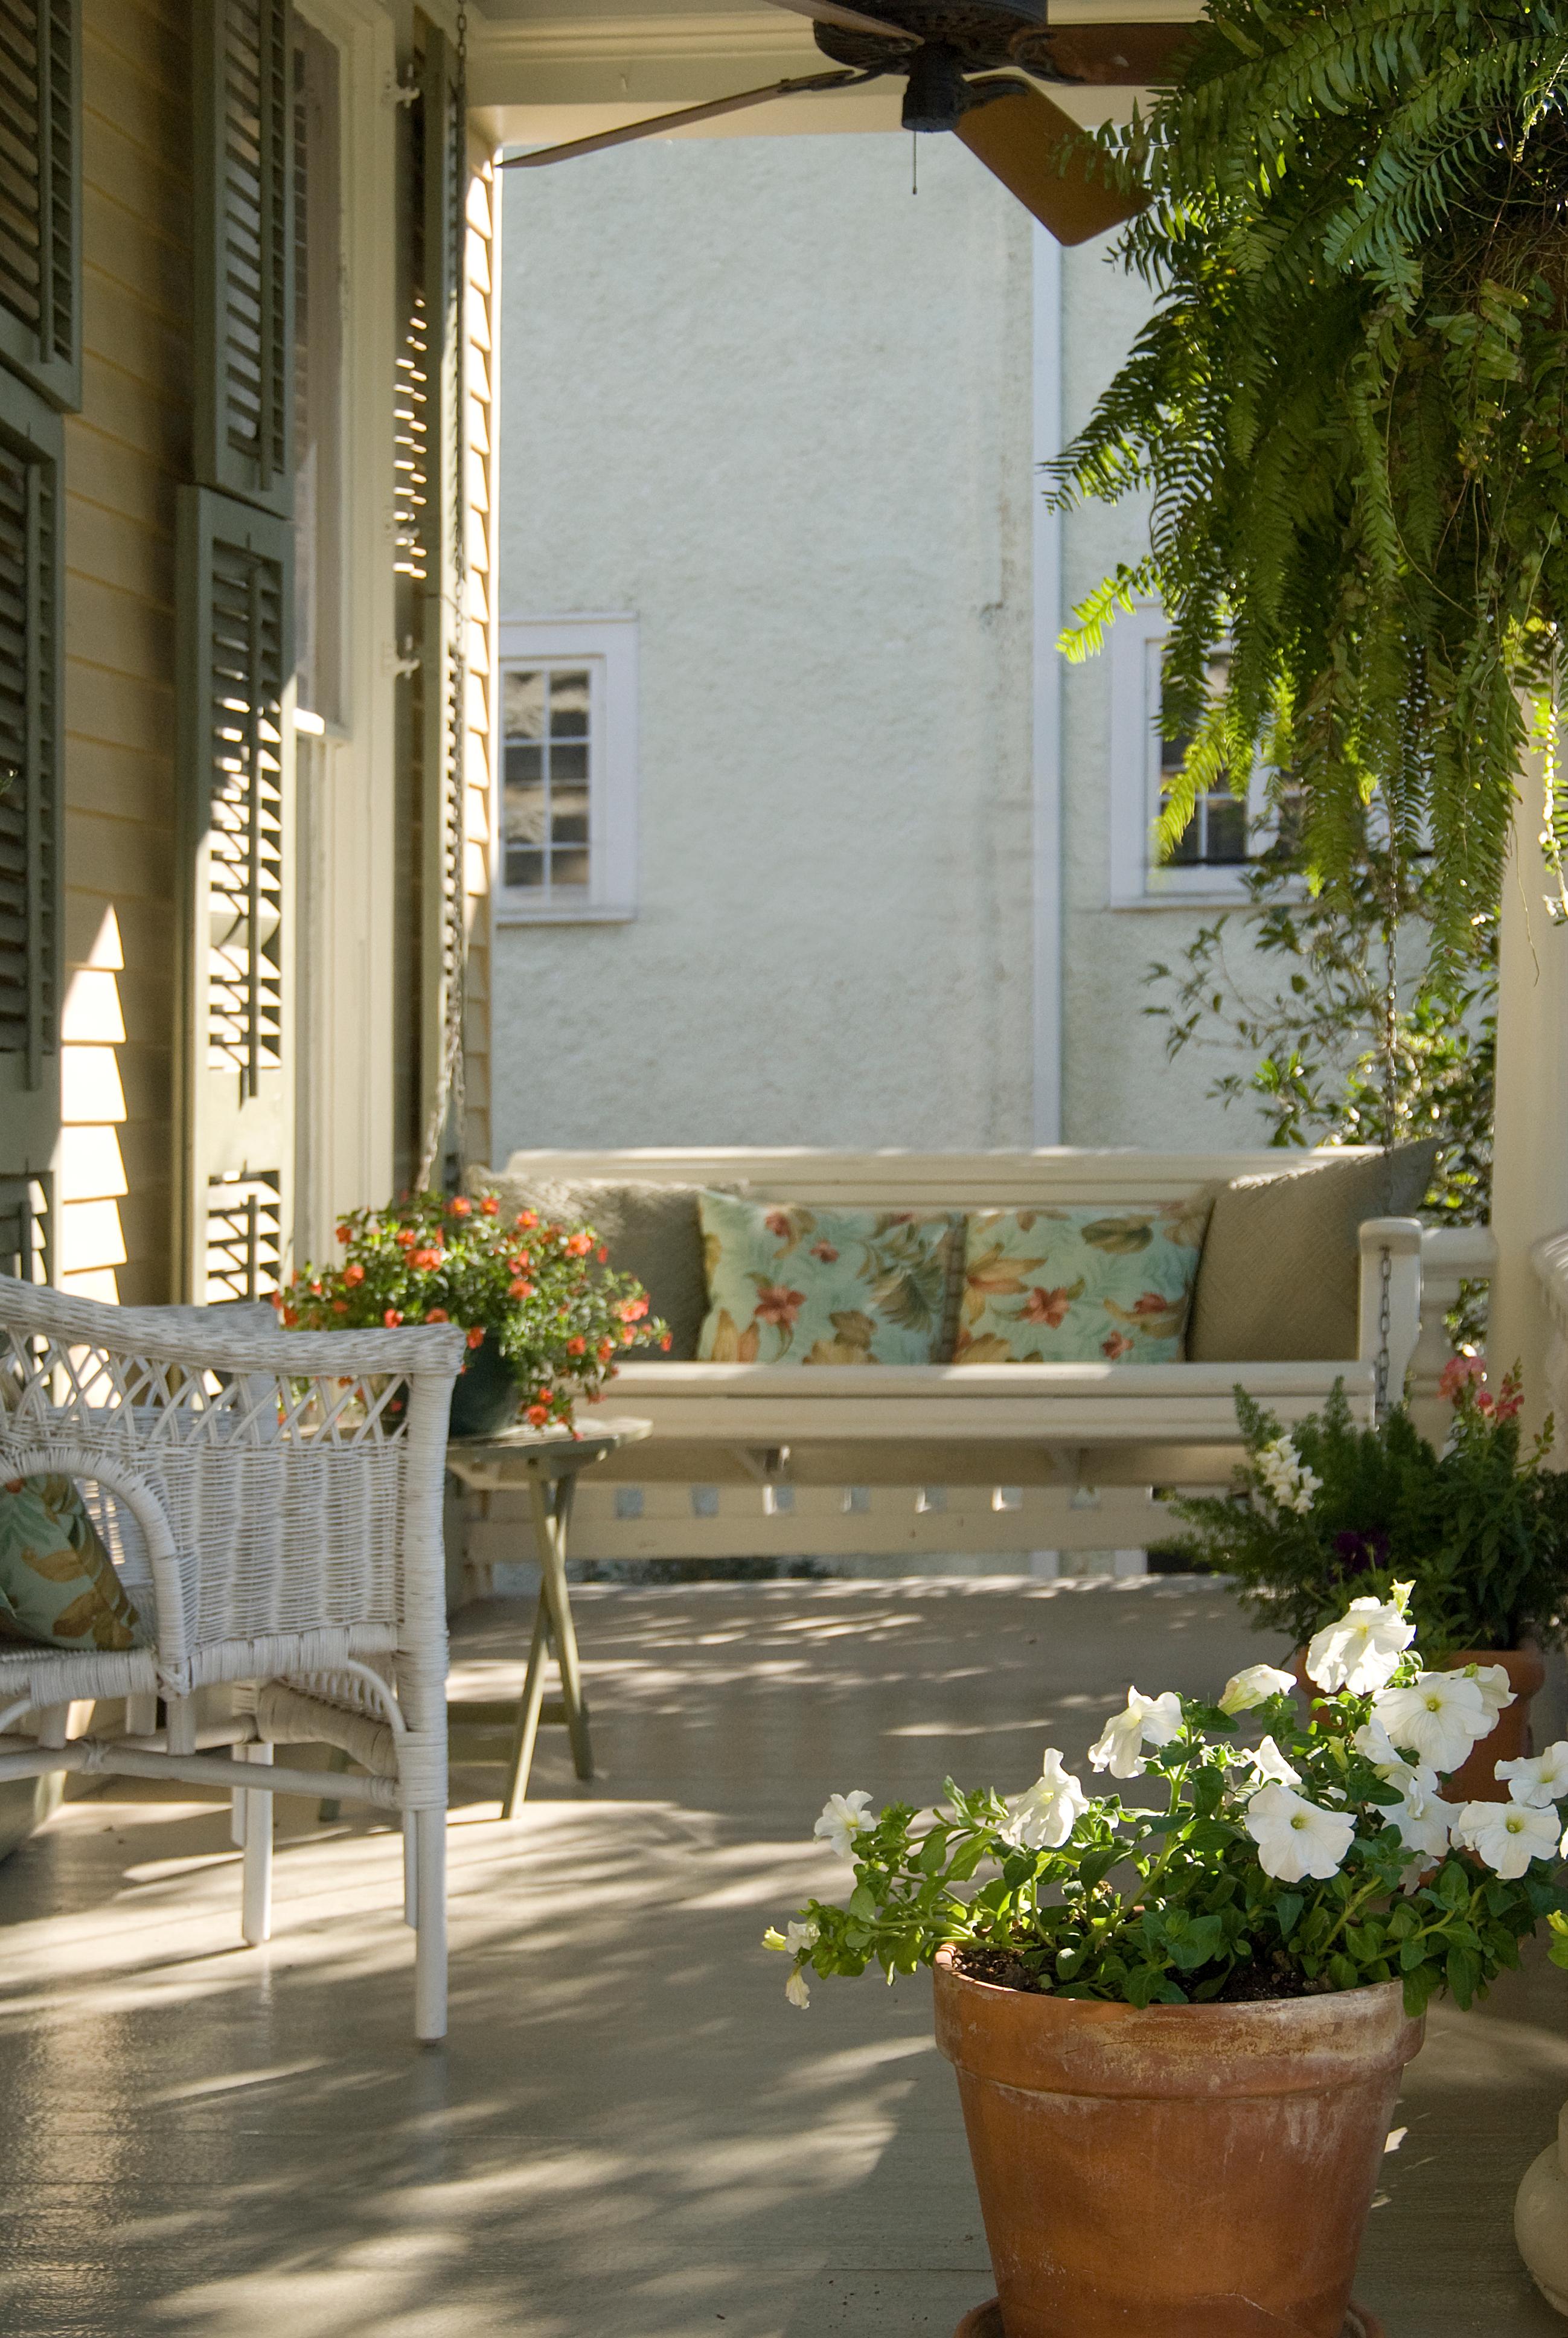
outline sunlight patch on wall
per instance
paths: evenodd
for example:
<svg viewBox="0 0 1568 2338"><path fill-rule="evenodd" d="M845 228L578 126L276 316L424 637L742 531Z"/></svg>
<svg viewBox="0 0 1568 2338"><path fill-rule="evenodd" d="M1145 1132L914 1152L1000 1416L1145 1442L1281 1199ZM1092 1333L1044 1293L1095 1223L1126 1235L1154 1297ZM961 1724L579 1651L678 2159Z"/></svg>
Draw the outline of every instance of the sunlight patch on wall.
<svg viewBox="0 0 1568 2338"><path fill-rule="evenodd" d="M62 1015L62 1122L56 1193L58 1212L54 1272L60 1287L85 1296L117 1303L119 1293L116 1270L128 1257L118 1201L129 1191L117 1127L126 1119L126 1105L116 1051L126 1038L117 977L124 964L117 918L112 906L105 909L88 958L69 977Z"/></svg>

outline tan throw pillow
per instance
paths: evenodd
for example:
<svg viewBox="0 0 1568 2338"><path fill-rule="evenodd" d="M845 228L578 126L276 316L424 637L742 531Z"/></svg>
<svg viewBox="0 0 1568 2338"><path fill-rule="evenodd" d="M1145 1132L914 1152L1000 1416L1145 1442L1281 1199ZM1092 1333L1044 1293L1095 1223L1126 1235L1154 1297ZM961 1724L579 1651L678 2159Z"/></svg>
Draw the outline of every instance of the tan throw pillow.
<svg viewBox="0 0 1568 2338"><path fill-rule="evenodd" d="M1369 1218L1415 1215L1431 1182L1439 1148L1436 1140L1403 1144L1386 1156L1316 1164L1278 1177L1251 1174L1218 1188L1200 1265L1187 1340L1187 1360L1202 1362L1355 1361L1358 1351L1359 1226Z"/></svg>
<svg viewBox="0 0 1568 2338"><path fill-rule="evenodd" d="M648 1292L652 1313L665 1320L671 1335L670 1361L692 1361L707 1306L696 1186L586 1180L553 1182L476 1167L466 1180L473 1193L495 1193L507 1213L533 1209L548 1221L592 1223L608 1252L611 1269L633 1275ZM638 1363L662 1360L657 1348L632 1351Z"/></svg>

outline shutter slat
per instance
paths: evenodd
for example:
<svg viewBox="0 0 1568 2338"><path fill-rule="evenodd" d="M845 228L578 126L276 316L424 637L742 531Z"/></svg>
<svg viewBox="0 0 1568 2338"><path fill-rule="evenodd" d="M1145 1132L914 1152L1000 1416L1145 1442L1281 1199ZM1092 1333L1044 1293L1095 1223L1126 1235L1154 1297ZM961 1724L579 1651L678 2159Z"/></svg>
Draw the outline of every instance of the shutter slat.
<svg viewBox="0 0 1568 2338"><path fill-rule="evenodd" d="M33 1092L44 1083L44 1058L55 1054L57 909L55 892L57 843L56 704L58 549L56 540L58 421L25 392L0 378L6 412L0 419L0 1056L24 1058L23 1086ZM20 427L31 418L40 434L35 441Z"/></svg>
<svg viewBox="0 0 1568 2338"><path fill-rule="evenodd" d="M292 11L288 0L198 0L197 97L198 470L207 484L286 516L292 501L292 428L293 122L283 94L291 83Z"/></svg>
<svg viewBox="0 0 1568 2338"><path fill-rule="evenodd" d="M77 0L6 0L0 27L0 360L58 407L74 408L80 404L79 289L80 267L79 34Z"/></svg>

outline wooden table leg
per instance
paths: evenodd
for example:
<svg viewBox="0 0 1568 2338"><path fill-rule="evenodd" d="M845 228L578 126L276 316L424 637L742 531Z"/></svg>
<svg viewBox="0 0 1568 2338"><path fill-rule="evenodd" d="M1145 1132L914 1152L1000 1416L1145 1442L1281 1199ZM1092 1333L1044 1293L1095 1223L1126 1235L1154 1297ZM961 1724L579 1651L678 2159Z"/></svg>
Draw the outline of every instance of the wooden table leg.
<svg viewBox="0 0 1568 2338"><path fill-rule="evenodd" d="M513 1821L525 1794L535 1746L543 1701L544 1665L548 1644L548 1610L542 1588L536 1607L522 1699L518 1709L516 1731L502 1797L501 1813L504 1821Z"/></svg>
<svg viewBox="0 0 1568 2338"><path fill-rule="evenodd" d="M576 1775L583 1780L592 1779L593 1767L587 1717L583 1698L579 1660L565 1569L567 1537L575 1483L575 1477L564 1477L548 1485L537 1477L531 1479L536 1543L540 1550L543 1599L548 1610L559 1666L566 1722L571 1740Z"/></svg>

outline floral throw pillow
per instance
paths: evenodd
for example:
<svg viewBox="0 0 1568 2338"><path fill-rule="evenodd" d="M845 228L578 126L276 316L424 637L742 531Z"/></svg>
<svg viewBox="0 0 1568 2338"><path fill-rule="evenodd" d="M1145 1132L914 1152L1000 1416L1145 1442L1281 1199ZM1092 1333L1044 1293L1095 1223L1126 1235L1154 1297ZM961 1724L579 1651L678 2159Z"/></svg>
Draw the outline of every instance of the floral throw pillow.
<svg viewBox="0 0 1568 2338"><path fill-rule="evenodd" d="M122 1651L146 1645L146 1635L84 1506L80 1490L69 1478L49 1474L12 1479L0 1485L0 1639L83 1652Z"/></svg>
<svg viewBox="0 0 1568 2338"><path fill-rule="evenodd" d="M954 1361L958 1364L1022 1361L1179 1361L1211 1201L1202 1194L1180 1202L1142 1207L1086 1206L976 1213L967 1219L963 1299Z"/></svg>
<svg viewBox="0 0 1568 2338"><path fill-rule="evenodd" d="M704 1361L813 1364L928 1363L936 1357L942 1337L949 1248L956 1234L956 1220L945 1215L769 1204L706 1191L700 1198L709 1305L698 1343L698 1357Z"/></svg>

